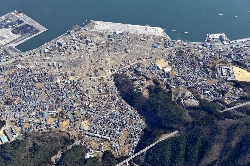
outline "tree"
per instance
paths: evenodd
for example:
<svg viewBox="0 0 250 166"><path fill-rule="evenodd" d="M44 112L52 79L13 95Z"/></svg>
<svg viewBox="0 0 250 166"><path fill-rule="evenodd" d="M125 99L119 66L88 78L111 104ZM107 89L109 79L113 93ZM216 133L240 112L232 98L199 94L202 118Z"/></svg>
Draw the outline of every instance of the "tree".
<svg viewBox="0 0 250 166"><path fill-rule="evenodd" d="M61 158L57 164L57 166L72 166L72 165L76 166L80 166L84 163L85 157L85 153L87 152L87 148L85 146L77 145L75 146L74 146L70 149L64 153L63 154Z"/></svg>

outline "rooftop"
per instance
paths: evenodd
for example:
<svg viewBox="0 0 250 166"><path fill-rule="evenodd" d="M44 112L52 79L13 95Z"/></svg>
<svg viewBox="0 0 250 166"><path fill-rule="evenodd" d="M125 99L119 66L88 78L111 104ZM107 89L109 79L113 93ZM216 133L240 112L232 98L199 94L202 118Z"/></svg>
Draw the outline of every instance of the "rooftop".
<svg viewBox="0 0 250 166"><path fill-rule="evenodd" d="M8 140L6 136L1 136L0 138L2 143L4 143L8 142Z"/></svg>

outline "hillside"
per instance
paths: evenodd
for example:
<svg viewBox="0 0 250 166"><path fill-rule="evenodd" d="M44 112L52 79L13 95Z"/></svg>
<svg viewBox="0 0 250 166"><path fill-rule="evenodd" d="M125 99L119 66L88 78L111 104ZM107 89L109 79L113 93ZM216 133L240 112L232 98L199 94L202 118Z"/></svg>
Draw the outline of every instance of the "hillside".
<svg viewBox="0 0 250 166"><path fill-rule="evenodd" d="M59 152L57 151L65 151L67 146L72 144L72 140L69 139L66 133L52 132L50 133L30 133L25 135L23 139L18 139L9 143L4 144L0 146L0 161L1 165L10 166L26 165L33 166L42 166L53 165L51 158Z"/></svg>
<svg viewBox="0 0 250 166"><path fill-rule="evenodd" d="M134 159L134 162L140 165L162 166L175 165L184 165L188 166L199 165L220 165L225 166L246 165L250 164L249 156L250 154L249 146L250 136L250 131L248 130L250 123L250 118L246 113L246 108L239 108L235 111L220 113L219 110L221 110L228 105L223 106L215 101L212 102L202 99L197 95L196 97L199 101L199 107L190 107L184 108L174 102L171 101L172 96L171 89L166 88L154 80L154 85L148 86L149 95L146 99L138 87L134 87L132 82L124 74L116 74L113 79L117 84L117 86L123 99L136 108L142 116L146 119L147 127L137 147L137 152L157 140L161 135L172 130L176 129L180 130L180 136L166 140L158 144L147 152L145 156L140 156ZM238 83L244 88L250 88L244 83Z"/></svg>

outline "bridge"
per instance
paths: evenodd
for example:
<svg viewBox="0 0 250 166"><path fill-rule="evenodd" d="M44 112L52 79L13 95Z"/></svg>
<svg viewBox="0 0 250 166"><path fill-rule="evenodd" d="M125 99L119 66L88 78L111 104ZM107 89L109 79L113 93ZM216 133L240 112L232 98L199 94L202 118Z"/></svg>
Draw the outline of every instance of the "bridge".
<svg viewBox="0 0 250 166"><path fill-rule="evenodd" d="M243 103L230 108L228 108L222 111L219 112L222 112L229 111L243 106L250 104L250 100L249 102Z"/></svg>
<svg viewBox="0 0 250 166"><path fill-rule="evenodd" d="M132 160L133 158L145 152L149 149L154 146L158 143L167 139L168 138L172 137L178 133L178 131L175 131L171 133L164 137L160 139L154 143L148 146L142 150L137 153L133 155L127 159L116 165L117 166L121 166L126 163L127 163L128 166L128 161Z"/></svg>

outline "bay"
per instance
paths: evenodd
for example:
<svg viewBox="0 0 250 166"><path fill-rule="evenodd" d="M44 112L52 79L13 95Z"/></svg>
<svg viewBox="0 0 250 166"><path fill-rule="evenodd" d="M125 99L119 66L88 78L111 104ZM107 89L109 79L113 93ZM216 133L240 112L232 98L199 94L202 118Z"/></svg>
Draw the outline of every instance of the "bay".
<svg viewBox="0 0 250 166"><path fill-rule="evenodd" d="M0 0L0 15L3 15L14 10L20 10L49 30L33 38L18 46L17 48L23 51L26 51L38 47L43 44L64 33L76 24L83 26L83 23L88 23L84 20L93 20L124 23L127 24L143 25L147 24L151 26L161 27L165 29L167 34L173 39L178 39L194 41L204 41L206 34L213 33L219 33L224 32L231 40L250 37L250 0ZM188 34L172 32L173 29L177 30L180 32L189 32Z"/></svg>

